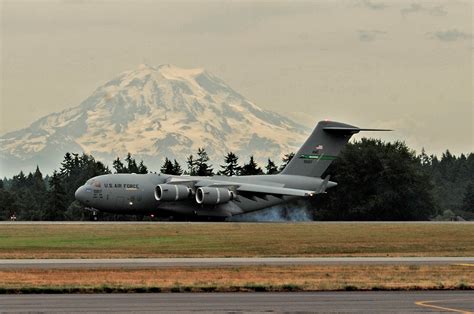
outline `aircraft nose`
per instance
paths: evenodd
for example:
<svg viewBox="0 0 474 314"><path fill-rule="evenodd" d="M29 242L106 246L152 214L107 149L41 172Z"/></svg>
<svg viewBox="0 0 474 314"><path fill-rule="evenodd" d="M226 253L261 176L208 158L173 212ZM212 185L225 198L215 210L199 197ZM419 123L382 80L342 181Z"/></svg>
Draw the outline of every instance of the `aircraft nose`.
<svg viewBox="0 0 474 314"><path fill-rule="evenodd" d="M89 202L87 195L86 188L83 186L81 186L76 190L75 195L75 199L84 204Z"/></svg>

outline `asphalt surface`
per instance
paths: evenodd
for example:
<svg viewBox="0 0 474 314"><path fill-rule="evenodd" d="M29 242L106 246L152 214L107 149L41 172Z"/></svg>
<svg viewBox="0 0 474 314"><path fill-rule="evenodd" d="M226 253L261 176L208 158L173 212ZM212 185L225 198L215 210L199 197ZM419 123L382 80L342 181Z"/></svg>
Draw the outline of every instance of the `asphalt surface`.
<svg viewBox="0 0 474 314"><path fill-rule="evenodd" d="M222 224L227 224L231 223L242 224L242 223L249 224L284 223L307 224L469 224L474 225L474 221L273 221L251 222L191 222L167 221L0 221L0 225L90 225L131 224L143 225L148 224Z"/></svg>
<svg viewBox="0 0 474 314"><path fill-rule="evenodd" d="M37 312L60 313L111 312L115 313L126 312L147 312L151 313L162 312L170 313L177 312L310 312L320 312L329 313L333 312L382 313L411 313L418 312L431 313L470 312L474 311L474 293L469 291L395 292L323 292L301 293L192 293L174 294L170 293L148 294L99 294L31 295L0 295L0 312Z"/></svg>
<svg viewBox="0 0 474 314"><path fill-rule="evenodd" d="M207 267L230 266L269 265L273 266L296 265L347 265L351 264L360 265L378 265L382 264L403 265L449 264L465 264L474 265L474 257L270 257L248 258L139 258L117 259L0 259L0 269L15 269L24 268L47 269L82 268L135 268L158 267Z"/></svg>

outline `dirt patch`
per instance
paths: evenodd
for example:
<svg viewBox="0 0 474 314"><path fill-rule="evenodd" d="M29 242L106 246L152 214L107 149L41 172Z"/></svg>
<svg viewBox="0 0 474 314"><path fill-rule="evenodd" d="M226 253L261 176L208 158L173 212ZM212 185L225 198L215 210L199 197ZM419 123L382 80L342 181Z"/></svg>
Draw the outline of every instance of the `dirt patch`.
<svg viewBox="0 0 474 314"><path fill-rule="evenodd" d="M112 292L148 292L152 290L178 292L207 291L300 291L339 290L387 290L428 289L474 289L472 270L468 267L457 265L424 265L420 266L402 265L373 265L369 266L357 265L309 266L255 266L208 268L183 267L175 268L133 269L73 269L47 270L29 269L0 271L0 292L40 293L49 289L73 292L93 292L98 289L108 289Z"/></svg>

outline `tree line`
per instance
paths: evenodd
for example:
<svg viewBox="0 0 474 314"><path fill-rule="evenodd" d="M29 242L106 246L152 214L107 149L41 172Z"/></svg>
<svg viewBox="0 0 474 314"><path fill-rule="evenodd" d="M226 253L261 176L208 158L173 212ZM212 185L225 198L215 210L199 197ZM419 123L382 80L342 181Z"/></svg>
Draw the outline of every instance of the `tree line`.
<svg viewBox="0 0 474 314"><path fill-rule="evenodd" d="M282 160L283 164L278 168L274 161L269 158L265 167L264 166L265 171L256 163L254 156L250 156L249 161L239 166L239 158L235 153L231 152L227 153L224 157L224 165L220 165L220 170L215 171L210 163L210 159L204 148L199 148L197 152L197 156L189 155L186 160L186 168L182 169L180 164L176 160L172 161L166 157L163 166L159 169L162 174L178 175L205 176L222 175L227 176L246 175L276 174L284 168L294 155L294 153L291 153L284 156Z"/></svg>
<svg viewBox="0 0 474 314"><path fill-rule="evenodd" d="M439 158L434 155L427 155L424 150L418 155L407 147L404 142L385 143L380 140L368 139L362 140L346 146L340 157L332 163L326 173L331 174L331 179L339 184L322 197L311 200L315 219L320 220L420 220L433 219L452 220L458 217L474 220L474 154L454 156L448 150Z"/></svg>
<svg viewBox="0 0 474 314"><path fill-rule="evenodd" d="M295 201L284 206L288 211L295 207L305 207L315 220L407 220L452 219L458 216L474 220L474 154L456 156L447 151L439 158L434 155L427 155L424 150L418 155L402 142L385 143L379 139L363 139L347 145L337 160L333 162L324 175L331 175L331 180L339 184L326 194L319 195L307 201ZM43 176L39 168L28 174L21 172L11 178L0 179L0 220L6 220L13 216L20 220L88 220L91 216L74 198L74 191L90 178L99 175L113 173L150 173L143 161L138 161L129 153L123 160L116 158L112 163L112 169L88 154L66 153L58 169L50 175ZM269 158L262 168L251 155L243 165L236 154L232 152L226 154L217 169L213 169L213 164L204 148L199 148L196 154L188 156L183 166L176 159L171 160L166 157L160 170L163 174L202 176L223 175L229 176L240 175L278 174L294 156L294 153L286 154L279 165ZM101 220L142 220L148 217L101 214Z"/></svg>

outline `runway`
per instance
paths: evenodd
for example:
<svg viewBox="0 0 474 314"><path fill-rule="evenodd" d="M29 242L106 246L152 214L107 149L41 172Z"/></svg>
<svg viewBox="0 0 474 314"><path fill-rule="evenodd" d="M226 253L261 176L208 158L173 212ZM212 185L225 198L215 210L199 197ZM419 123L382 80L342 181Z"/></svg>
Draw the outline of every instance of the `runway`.
<svg viewBox="0 0 474 314"><path fill-rule="evenodd" d="M192 293L174 294L170 293L148 294L111 294L41 295L0 295L0 310L8 312L61 312L74 313L97 312L146 312L150 313L163 312L169 313L178 312L259 312L347 312L380 313L387 312L394 313L401 312L405 313L422 312L427 313L434 312L439 313L462 312L468 313L474 311L474 294L470 291L445 291L381 292L321 292L299 293Z"/></svg>
<svg viewBox="0 0 474 314"><path fill-rule="evenodd" d="M415 265L438 264L453 264L474 265L474 257L259 257L253 258L248 258L138 258L116 259L0 259L0 269L15 269L24 268L47 269L82 268L139 268L162 267L204 267L237 266L265 265L274 266L307 265L348 265L352 264L359 265Z"/></svg>
<svg viewBox="0 0 474 314"><path fill-rule="evenodd" d="M451 224L458 225L463 224L474 225L474 221L273 221L251 222L203 222L195 221L191 222L169 221L0 221L0 225L155 225L164 224L169 225L174 224L178 225L213 224L284 224L288 223L299 224L353 224L373 224L377 225L384 224L429 224L427 225L436 224Z"/></svg>

